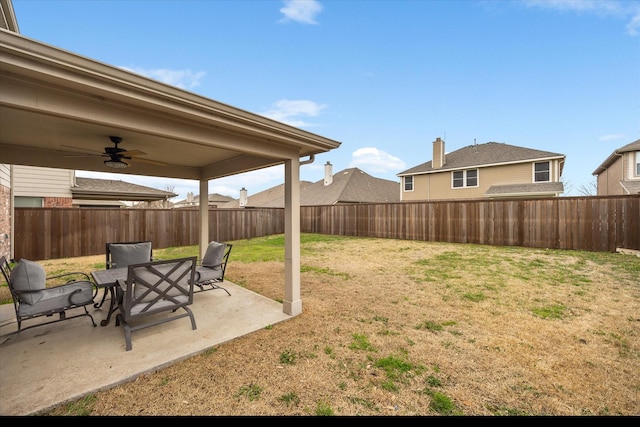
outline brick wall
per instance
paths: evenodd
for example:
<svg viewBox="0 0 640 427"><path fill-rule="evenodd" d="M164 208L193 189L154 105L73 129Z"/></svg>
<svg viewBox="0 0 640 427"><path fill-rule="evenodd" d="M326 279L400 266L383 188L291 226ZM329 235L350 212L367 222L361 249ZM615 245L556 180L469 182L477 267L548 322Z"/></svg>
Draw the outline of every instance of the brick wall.
<svg viewBox="0 0 640 427"><path fill-rule="evenodd" d="M11 210L10 201L10 188L0 185L0 256L6 256L10 259L10 243L11 229L10 208Z"/></svg>
<svg viewBox="0 0 640 427"><path fill-rule="evenodd" d="M73 207L72 198L64 197L44 197L43 202L44 208L67 207Z"/></svg>

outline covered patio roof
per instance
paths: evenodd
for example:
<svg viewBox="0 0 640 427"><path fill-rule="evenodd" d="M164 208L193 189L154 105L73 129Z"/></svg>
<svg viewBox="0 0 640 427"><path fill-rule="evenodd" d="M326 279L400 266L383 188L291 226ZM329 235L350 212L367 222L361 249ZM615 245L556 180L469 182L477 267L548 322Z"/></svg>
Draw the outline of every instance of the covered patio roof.
<svg viewBox="0 0 640 427"><path fill-rule="evenodd" d="M339 142L260 116L43 43L20 35L10 0L0 0L1 15L0 24L0 163L35 166L199 180L201 194L207 195L209 180L281 164L285 165L285 312L296 315L302 311L299 295L299 161L313 161L313 156L339 147ZM131 165L123 169L110 169L100 155L111 144L110 135L122 138L119 148L141 151L145 154L126 161ZM200 249L202 255L208 241L207 202L201 206Z"/></svg>

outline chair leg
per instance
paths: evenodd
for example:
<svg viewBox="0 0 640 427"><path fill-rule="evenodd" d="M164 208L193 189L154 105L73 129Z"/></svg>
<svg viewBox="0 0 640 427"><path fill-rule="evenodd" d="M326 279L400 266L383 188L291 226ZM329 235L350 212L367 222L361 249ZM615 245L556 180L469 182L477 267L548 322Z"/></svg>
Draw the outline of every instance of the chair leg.
<svg viewBox="0 0 640 427"><path fill-rule="evenodd" d="M126 351L128 351L132 350L131 331L129 327L126 323L123 323L123 327L125 336L126 347Z"/></svg>
<svg viewBox="0 0 640 427"><path fill-rule="evenodd" d="M187 307L184 307L184 308L188 313L191 320L192 328L192 330L197 330L195 318L192 311Z"/></svg>
<svg viewBox="0 0 640 427"><path fill-rule="evenodd" d="M100 302L94 304L94 308L101 308L104 303L105 302L108 291L108 290L105 286L102 298Z"/></svg>
<svg viewBox="0 0 640 427"><path fill-rule="evenodd" d="M85 314L90 317L93 326L96 327L97 327L97 325L92 316L87 309L87 307L85 306L83 306L84 310L85 310Z"/></svg>

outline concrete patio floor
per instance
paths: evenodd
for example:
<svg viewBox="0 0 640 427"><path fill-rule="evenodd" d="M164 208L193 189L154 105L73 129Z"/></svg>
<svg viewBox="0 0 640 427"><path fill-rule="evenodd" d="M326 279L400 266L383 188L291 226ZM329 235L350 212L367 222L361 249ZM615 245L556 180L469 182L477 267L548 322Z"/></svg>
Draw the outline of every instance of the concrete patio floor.
<svg viewBox="0 0 640 427"><path fill-rule="evenodd" d="M134 379L141 374L155 371L220 344L291 318L283 312L283 305L225 280L224 287L230 291L231 297L222 290L211 290L195 294L192 308L198 328L192 331L188 317L131 333L133 350L126 352L123 328L115 326L115 315L108 326L100 327L100 321L106 317L108 300L102 308L89 310L98 326L94 328L86 316L25 330L16 335L17 326L13 304L0 305L0 416L11 416L37 414L60 404ZM22 322L24 327L34 324L35 320Z"/></svg>

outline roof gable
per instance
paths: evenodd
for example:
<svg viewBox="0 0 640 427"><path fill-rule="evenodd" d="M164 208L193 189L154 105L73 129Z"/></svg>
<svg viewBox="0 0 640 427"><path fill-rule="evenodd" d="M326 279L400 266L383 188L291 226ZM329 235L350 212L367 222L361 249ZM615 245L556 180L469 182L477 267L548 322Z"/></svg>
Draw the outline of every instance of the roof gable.
<svg viewBox="0 0 640 427"><path fill-rule="evenodd" d="M331 205L341 203L387 203L400 201L400 186L399 182L376 178L357 168L349 168L332 175L332 184L324 185L324 178L313 183L306 181L300 181L300 206L325 205ZM248 197L248 207L284 207L284 183ZM235 200L221 207L228 208L239 208L239 201Z"/></svg>
<svg viewBox="0 0 640 427"><path fill-rule="evenodd" d="M445 171L475 167L485 167L503 164L529 162L553 158L564 159L565 155L557 153L528 148L495 142L490 142L482 144L474 144L446 154L445 157L445 162L442 168L434 169L431 161L419 165L399 173L398 176Z"/></svg>
<svg viewBox="0 0 640 427"><path fill-rule="evenodd" d="M639 140L634 141L613 151L605 160L591 175L597 175L603 172L615 162L616 158L620 155L624 153L636 151L640 151L640 138Z"/></svg>
<svg viewBox="0 0 640 427"><path fill-rule="evenodd" d="M333 175L333 182L329 185L324 185L324 180L320 180L301 191L301 205L328 205L340 203L373 203L396 202L400 202L400 184L397 182L373 177L358 168L348 168Z"/></svg>

